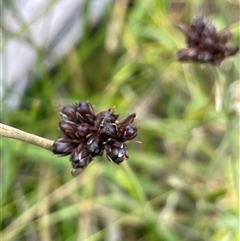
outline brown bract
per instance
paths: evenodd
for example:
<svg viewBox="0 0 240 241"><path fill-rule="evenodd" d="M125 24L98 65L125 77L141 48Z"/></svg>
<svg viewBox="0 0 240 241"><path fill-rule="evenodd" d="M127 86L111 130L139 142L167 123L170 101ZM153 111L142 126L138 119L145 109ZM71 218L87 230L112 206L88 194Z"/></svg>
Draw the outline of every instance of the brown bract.
<svg viewBox="0 0 240 241"><path fill-rule="evenodd" d="M235 46L229 47L225 44L232 38L232 32L227 28L223 29L221 32L217 33L215 26L201 18L197 19L189 26L185 24L181 24L179 27L186 37L186 41L187 47L178 51L177 55L178 61L184 61L206 63L210 63L216 65L220 64L226 57L235 55L239 51L239 46Z"/></svg>
<svg viewBox="0 0 240 241"><path fill-rule="evenodd" d="M127 146L125 142L131 140L137 136L138 128L136 121L135 122L136 115L134 112L122 120L118 121L119 115L114 114L114 107L96 114L91 104L87 101L83 101L72 105L65 106L60 113L63 119L59 123L59 127L63 134L63 136L58 138L53 145L53 153L61 156L70 155L70 160L74 169L80 168L84 168L92 161L95 156L99 156L103 154L104 150L106 151L106 155L108 160L118 164L128 159Z"/></svg>

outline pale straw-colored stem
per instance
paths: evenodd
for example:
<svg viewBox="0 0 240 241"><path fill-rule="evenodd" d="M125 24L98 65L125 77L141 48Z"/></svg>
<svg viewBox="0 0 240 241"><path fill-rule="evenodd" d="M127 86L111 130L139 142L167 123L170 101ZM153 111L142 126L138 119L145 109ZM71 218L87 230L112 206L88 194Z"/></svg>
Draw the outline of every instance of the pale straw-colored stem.
<svg viewBox="0 0 240 241"><path fill-rule="evenodd" d="M1 136L18 140L32 144L48 150L52 152L52 148L54 141L37 136L20 130L4 124L0 123L0 136Z"/></svg>

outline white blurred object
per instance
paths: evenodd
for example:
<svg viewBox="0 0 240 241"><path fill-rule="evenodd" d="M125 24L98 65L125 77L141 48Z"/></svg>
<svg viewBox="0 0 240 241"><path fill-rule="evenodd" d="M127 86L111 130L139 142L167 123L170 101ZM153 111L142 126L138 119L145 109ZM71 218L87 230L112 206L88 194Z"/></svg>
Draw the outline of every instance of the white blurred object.
<svg viewBox="0 0 240 241"><path fill-rule="evenodd" d="M98 21L108 5L113 0L93 0L89 1L83 0L12 0L12 4L8 5L8 8L4 8L2 20L4 29L12 34L16 34L16 37L6 40L6 44L0 54L0 58L4 67L1 68L0 76L3 80L0 94L0 98L8 108L13 109L18 107L25 89L30 81L29 74L35 66L37 59L37 53L36 48L42 48L49 51L55 57L43 59L49 68L54 66L54 59L62 56L81 38L83 31L83 12L85 4L89 4L89 16L91 16L91 23L94 24Z"/></svg>
<svg viewBox="0 0 240 241"><path fill-rule="evenodd" d="M240 116L240 80L237 80L230 84L228 91L229 101L229 107L232 112L239 116Z"/></svg>

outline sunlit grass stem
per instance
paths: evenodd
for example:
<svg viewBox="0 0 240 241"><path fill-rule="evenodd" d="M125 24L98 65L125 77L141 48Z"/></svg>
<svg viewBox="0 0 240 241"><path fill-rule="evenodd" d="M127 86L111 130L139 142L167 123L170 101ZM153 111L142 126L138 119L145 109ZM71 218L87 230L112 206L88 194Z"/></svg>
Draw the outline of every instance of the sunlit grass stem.
<svg viewBox="0 0 240 241"><path fill-rule="evenodd" d="M52 151L53 141L54 143L54 141L37 136L20 130L10 126L0 123L0 136L14 139L32 144L45 149Z"/></svg>

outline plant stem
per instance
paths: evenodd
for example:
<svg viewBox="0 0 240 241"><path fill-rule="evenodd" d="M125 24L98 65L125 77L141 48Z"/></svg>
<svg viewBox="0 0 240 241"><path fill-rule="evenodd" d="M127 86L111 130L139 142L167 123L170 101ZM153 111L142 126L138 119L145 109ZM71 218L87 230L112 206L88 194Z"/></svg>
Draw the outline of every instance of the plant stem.
<svg viewBox="0 0 240 241"><path fill-rule="evenodd" d="M238 151L239 145L238 147L239 140L237 129L237 122L234 118L230 116L229 103L228 91L229 87L229 82L226 75L221 70L221 69L215 67L213 69L215 76L216 83L219 87L221 98L221 102L222 112L223 110L226 126L226 134L228 138L229 144L230 157L232 170L234 184L236 188L237 191L239 187L238 178L238 177L235 170L235 166L239 156Z"/></svg>
<svg viewBox="0 0 240 241"><path fill-rule="evenodd" d="M10 126L0 123L0 136L1 136L18 140L32 144L48 150L52 152L52 148L54 141L37 136L20 130Z"/></svg>

